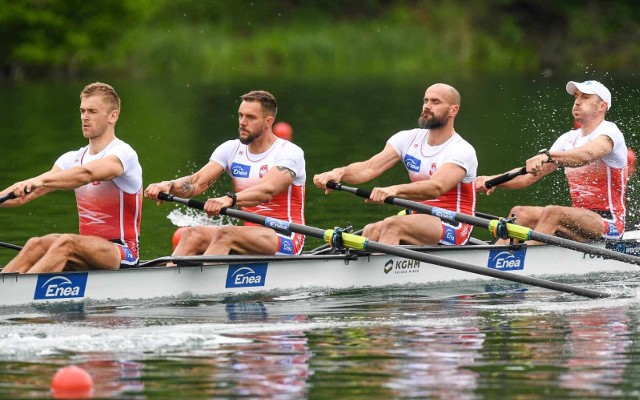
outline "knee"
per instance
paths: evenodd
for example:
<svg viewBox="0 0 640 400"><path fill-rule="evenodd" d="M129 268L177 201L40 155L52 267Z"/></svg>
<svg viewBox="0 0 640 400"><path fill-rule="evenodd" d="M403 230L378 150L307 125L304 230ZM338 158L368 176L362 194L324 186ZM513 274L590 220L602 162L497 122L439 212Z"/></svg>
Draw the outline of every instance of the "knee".
<svg viewBox="0 0 640 400"><path fill-rule="evenodd" d="M200 242L204 240L205 238L204 234L201 231L201 227L188 227L183 230L180 239L179 243L184 244L189 243Z"/></svg>
<svg viewBox="0 0 640 400"><path fill-rule="evenodd" d="M564 215L563 207L555 205L551 205L543 208L540 218L540 220L555 222L559 221L563 219L563 213Z"/></svg>
<svg viewBox="0 0 640 400"><path fill-rule="evenodd" d="M71 250L71 246L73 242L73 236L69 234L61 234L55 239L49 249L50 253L52 251L61 252L65 254L69 254Z"/></svg>

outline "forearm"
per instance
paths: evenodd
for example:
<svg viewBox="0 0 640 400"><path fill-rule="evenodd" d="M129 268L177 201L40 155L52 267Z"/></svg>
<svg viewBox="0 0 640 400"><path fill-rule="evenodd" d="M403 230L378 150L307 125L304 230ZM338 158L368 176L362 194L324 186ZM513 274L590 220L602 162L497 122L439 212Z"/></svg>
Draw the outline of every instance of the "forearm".
<svg viewBox="0 0 640 400"><path fill-rule="evenodd" d="M369 162L357 162L347 165L347 166L334 169L334 171L338 172L342 176L341 181L352 184L359 184L367 182L379 176L380 174L368 167Z"/></svg>
<svg viewBox="0 0 640 400"><path fill-rule="evenodd" d="M420 201L436 199L443 195L445 193L445 189L431 181L421 181L405 184L395 185L394 188L396 192L396 197L416 201Z"/></svg>

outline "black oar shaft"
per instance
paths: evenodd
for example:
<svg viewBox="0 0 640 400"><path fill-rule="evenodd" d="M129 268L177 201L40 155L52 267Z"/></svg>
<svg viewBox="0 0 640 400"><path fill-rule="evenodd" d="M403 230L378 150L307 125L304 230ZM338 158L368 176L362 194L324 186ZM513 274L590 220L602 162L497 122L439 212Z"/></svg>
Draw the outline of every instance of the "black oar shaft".
<svg viewBox="0 0 640 400"><path fill-rule="evenodd" d="M515 171L508 172L495 178L485 181L485 188L489 189L498 185L512 180L518 176L527 174L527 171L525 167L523 167Z"/></svg>
<svg viewBox="0 0 640 400"><path fill-rule="evenodd" d="M17 196L12 192L9 193L1 197L0 198L0 204L1 204L8 200L15 199Z"/></svg>
<svg viewBox="0 0 640 400"><path fill-rule="evenodd" d="M458 213L445 209L437 207L429 206L425 204L390 196L385 199L384 203L395 205L422 213L432 215L448 221L455 221L481 227L488 229L490 221L485 219L465 214ZM359 188L351 187L330 181L327 184L327 188L349 192L364 198L369 199L371 195L371 191Z"/></svg>
<svg viewBox="0 0 640 400"><path fill-rule="evenodd" d="M530 228L507 222L506 227L510 237L523 240L532 240L578 251L581 251L585 253L632 264L640 265L640 257L630 255L585 243L575 241L534 231ZM488 229L493 233L498 222L497 220L489 220L436 207L429 206L425 204L390 196L385 199L385 203L391 204L419 212L432 215L448 221L455 221L472 225L483 228ZM346 186L339 183L329 182L326 186L331 189L346 191L365 198L370 198L371 192L363 189Z"/></svg>
<svg viewBox="0 0 640 400"><path fill-rule="evenodd" d="M502 271L479 267L471 264L450 260L404 248L388 245L369 240L361 236L346 233L342 233L342 241L346 247L384 253L396 256L420 261L472 273L511 281L592 298L604 298L610 295L606 293L580 288L532 277L518 275ZM220 213L232 217L259 224L276 230L294 232L322 239L330 243L335 230L328 230L292 223L241 211L231 208L223 208ZM198 209L204 209L204 202L192 199L185 199L159 192L158 199L176 202Z"/></svg>

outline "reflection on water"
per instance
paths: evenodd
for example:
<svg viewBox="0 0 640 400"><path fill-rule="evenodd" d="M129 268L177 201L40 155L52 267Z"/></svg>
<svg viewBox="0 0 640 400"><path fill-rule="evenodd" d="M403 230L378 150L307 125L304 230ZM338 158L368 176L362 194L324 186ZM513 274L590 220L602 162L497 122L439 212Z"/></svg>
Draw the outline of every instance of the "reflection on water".
<svg viewBox="0 0 640 400"><path fill-rule="evenodd" d="M300 398L417 398L458 399L530 397L532 393L544 393L544 398L631 397L640 392L636 378L640 317L638 298L630 297L594 301L543 291L515 291L435 298L429 290L364 291L329 294L325 296L239 301L178 302L144 306L86 307L82 310L59 312L4 312L0 321L0 397L46 398L51 377L62 365L77 364L94 376L96 396L108 398L201 397Z"/></svg>

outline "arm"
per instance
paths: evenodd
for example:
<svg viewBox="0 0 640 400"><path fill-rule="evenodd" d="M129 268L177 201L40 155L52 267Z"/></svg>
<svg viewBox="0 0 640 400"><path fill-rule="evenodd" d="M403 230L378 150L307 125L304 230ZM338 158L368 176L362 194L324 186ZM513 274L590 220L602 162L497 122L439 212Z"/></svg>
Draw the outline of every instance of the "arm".
<svg viewBox="0 0 640 400"><path fill-rule="evenodd" d="M431 179L386 187L382 188L373 188L371 196L371 201L381 203L389 196L399 197L405 199L419 201L434 199L438 198L450 190L463 180L466 174L466 170L457 164L449 163L445 163L432 175Z"/></svg>
<svg viewBox="0 0 640 400"><path fill-rule="evenodd" d="M591 142L580 147L574 149L563 151L554 151L550 152L553 161L559 165L570 167L578 167L583 166L600 159L611 153L613 150L614 144L612 139L608 136L604 135L600 135Z"/></svg>
<svg viewBox="0 0 640 400"><path fill-rule="evenodd" d="M244 207L251 206L255 206L259 204L269 202L274 196L287 190L294 180L296 175L293 171L286 167L280 166L275 166L268 171L266 175L262 178L260 183L250 187L236 194L237 200L235 205ZM210 215L218 215L223 207L231 207L233 204L233 199L226 195L221 197L208 199L205 205L204 210Z"/></svg>
<svg viewBox="0 0 640 400"><path fill-rule="evenodd" d="M326 188L326 183L330 181L338 182L343 181L354 184L364 183L377 177L400 161L400 157L394 148L388 143L383 150L366 161L353 163L346 166L337 168L314 176L314 184L321 189L326 189L324 193L328 194L330 190Z"/></svg>
<svg viewBox="0 0 640 400"><path fill-rule="evenodd" d="M224 171L224 168L219 164L213 161L210 161L194 174L169 181L164 181L157 183L150 184L145 190L145 197L155 200L158 200L158 193L163 192L172 194L183 197L193 197L202 193L217 181L217 180ZM158 201L158 205L162 202Z"/></svg>
<svg viewBox="0 0 640 400"><path fill-rule="evenodd" d="M25 183L34 179L40 179L61 171L61 170L58 166L54 165L51 170L40 175L22 182L17 182L0 192L0 196L3 196L11 192L22 191L23 196L19 196L15 199L6 201L0 205L0 207L16 207L27 203L56 189L40 187L33 190L27 194L24 194L24 189L19 189L24 187Z"/></svg>

